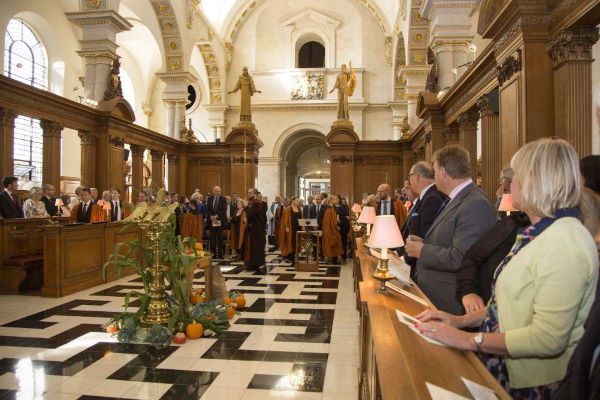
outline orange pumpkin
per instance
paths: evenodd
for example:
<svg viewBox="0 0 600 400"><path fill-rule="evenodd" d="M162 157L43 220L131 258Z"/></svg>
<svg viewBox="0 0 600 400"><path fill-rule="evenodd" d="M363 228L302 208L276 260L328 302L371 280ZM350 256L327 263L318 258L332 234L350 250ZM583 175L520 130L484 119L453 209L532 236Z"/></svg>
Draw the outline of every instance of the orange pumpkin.
<svg viewBox="0 0 600 400"><path fill-rule="evenodd" d="M241 294L234 299L234 302L237 304L238 308L244 308L246 304L246 300L244 296Z"/></svg>
<svg viewBox="0 0 600 400"><path fill-rule="evenodd" d="M235 315L236 310L232 307L228 307L226 310L228 319L232 319Z"/></svg>
<svg viewBox="0 0 600 400"><path fill-rule="evenodd" d="M203 332L203 325L195 321L192 321L191 323L187 325L186 330L186 336L191 339L196 339L201 337Z"/></svg>
<svg viewBox="0 0 600 400"><path fill-rule="evenodd" d="M111 324L106 327L106 332L112 334L118 332L119 330L118 326Z"/></svg>
<svg viewBox="0 0 600 400"><path fill-rule="evenodd" d="M203 250L203 246L202 243L198 242L195 244L196 250L202 251Z"/></svg>
<svg viewBox="0 0 600 400"><path fill-rule="evenodd" d="M232 302L231 298L227 297L223 298L223 304L228 305L230 305Z"/></svg>
<svg viewBox="0 0 600 400"><path fill-rule="evenodd" d="M195 305L201 301L201 296L195 294L190 296L190 301L192 305Z"/></svg>
<svg viewBox="0 0 600 400"><path fill-rule="evenodd" d="M195 294L198 295L202 295L203 291L203 289L202 288L198 288L195 290Z"/></svg>

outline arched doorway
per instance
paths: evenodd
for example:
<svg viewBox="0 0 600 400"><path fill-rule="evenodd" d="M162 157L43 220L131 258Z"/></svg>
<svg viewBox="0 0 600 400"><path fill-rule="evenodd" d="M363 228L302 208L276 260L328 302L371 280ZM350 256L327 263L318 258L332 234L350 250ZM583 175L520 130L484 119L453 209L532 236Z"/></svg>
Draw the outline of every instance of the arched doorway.
<svg viewBox="0 0 600 400"><path fill-rule="evenodd" d="M280 173L282 180L282 191L285 196L298 196L304 199L310 194L314 194L322 192L329 192L330 184L330 167L331 159L329 150L325 141L325 136L320 132L313 130L304 129L296 132L288 137L282 145L280 151L281 160L283 161Z"/></svg>

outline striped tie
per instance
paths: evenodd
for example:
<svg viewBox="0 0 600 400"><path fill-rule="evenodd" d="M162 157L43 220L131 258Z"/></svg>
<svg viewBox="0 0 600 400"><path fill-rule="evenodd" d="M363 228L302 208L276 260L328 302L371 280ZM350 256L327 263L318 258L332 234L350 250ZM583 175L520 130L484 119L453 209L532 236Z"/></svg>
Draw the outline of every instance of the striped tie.
<svg viewBox="0 0 600 400"><path fill-rule="evenodd" d="M435 218L438 219L436 218L440 215L451 200L451 198L449 197L447 197L442 204L440 208L437 213Z"/></svg>

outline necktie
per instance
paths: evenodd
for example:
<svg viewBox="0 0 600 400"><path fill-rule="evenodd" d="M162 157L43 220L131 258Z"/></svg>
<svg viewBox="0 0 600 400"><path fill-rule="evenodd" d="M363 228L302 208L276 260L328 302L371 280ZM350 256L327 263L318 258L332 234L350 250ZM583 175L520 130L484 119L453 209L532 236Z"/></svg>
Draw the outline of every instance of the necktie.
<svg viewBox="0 0 600 400"><path fill-rule="evenodd" d="M213 209L217 210L216 209L217 201L218 200L218 196L215 196L215 198L213 204Z"/></svg>
<svg viewBox="0 0 600 400"><path fill-rule="evenodd" d="M87 210L87 205L85 202L83 205L83 213L82 211L83 217L85 217Z"/></svg>
<svg viewBox="0 0 600 400"><path fill-rule="evenodd" d="M318 217L320 210L320 205L317 205L316 212Z"/></svg>
<svg viewBox="0 0 600 400"><path fill-rule="evenodd" d="M9 193L12 200L15 204L17 204L17 200L14 194L10 193Z"/></svg>
<svg viewBox="0 0 600 400"><path fill-rule="evenodd" d="M119 221L120 221L121 217L120 212L119 202L115 202L115 210L116 220Z"/></svg>
<svg viewBox="0 0 600 400"><path fill-rule="evenodd" d="M389 200L385 200L387 201L384 201L385 208L384 215L389 215Z"/></svg>
<svg viewBox="0 0 600 400"><path fill-rule="evenodd" d="M441 214L450 201L451 200L450 197L447 197L442 204L436 215L436 218Z"/></svg>

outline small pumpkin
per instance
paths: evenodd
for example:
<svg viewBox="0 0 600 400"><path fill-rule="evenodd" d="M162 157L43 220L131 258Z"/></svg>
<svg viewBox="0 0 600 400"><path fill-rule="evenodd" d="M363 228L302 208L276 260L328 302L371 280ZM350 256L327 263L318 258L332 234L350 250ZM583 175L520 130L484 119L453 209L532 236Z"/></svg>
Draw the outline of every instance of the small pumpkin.
<svg viewBox="0 0 600 400"><path fill-rule="evenodd" d="M197 295L201 295L203 294L203 290L202 288L198 288L195 290L195 294Z"/></svg>
<svg viewBox="0 0 600 400"><path fill-rule="evenodd" d="M190 296L190 302L192 305L196 305L197 303L201 302L201 296L199 295L194 294Z"/></svg>
<svg viewBox="0 0 600 400"><path fill-rule="evenodd" d="M199 323L194 320L194 321L187 325L186 330L186 336L191 339L196 339L202 336L203 330L203 325Z"/></svg>
<svg viewBox="0 0 600 400"><path fill-rule="evenodd" d="M232 303L232 299L228 297L224 297L226 298L223 298L223 304L226 305L230 305Z"/></svg>
<svg viewBox="0 0 600 400"><path fill-rule="evenodd" d="M238 308L244 308L246 305L246 300L243 294L239 294L234 300L235 303L237 304Z"/></svg>
<svg viewBox="0 0 600 400"><path fill-rule="evenodd" d="M112 334L117 333L119 331L119 327L118 326L114 324L109 324L111 325L106 326L106 332Z"/></svg>
<svg viewBox="0 0 600 400"><path fill-rule="evenodd" d="M235 315L236 311L233 307L229 307L226 309L227 317L230 321Z"/></svg>
<svg viewBox="0 0 600 400"><path fill-rule="evenodd" d="M202 243L198 242L195 245L196 250L202 251L203 250L203 246Z"/></svg>

